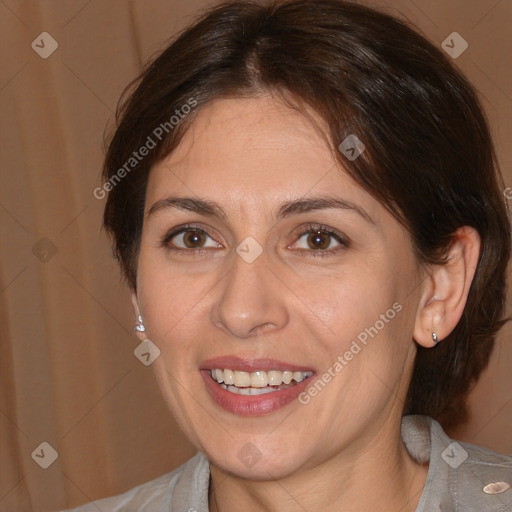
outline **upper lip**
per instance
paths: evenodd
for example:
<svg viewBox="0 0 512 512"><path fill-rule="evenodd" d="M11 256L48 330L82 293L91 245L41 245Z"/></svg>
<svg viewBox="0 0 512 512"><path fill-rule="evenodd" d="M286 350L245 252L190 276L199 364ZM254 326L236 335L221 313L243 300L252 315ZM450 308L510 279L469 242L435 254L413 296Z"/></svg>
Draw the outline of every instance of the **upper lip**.
<svg viewBox="0 0 512 512"><path fill-rule="evenodd" d="M221 356L206 360L200 365L200 370L225 369L248 372L261 371L272 371L270 370L301 372L314 371L311 367L293 364L269 358L254 358L235 356Z"/></svg>

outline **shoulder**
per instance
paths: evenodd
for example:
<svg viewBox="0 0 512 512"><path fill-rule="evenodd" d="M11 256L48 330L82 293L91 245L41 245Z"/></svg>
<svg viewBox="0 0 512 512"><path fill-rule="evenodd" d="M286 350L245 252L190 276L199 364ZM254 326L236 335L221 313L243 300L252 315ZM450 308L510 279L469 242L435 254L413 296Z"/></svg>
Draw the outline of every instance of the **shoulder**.
<svg viewBox="0 0 512 512"><path fill-rule="evenodd" d="M209 463L204 455L199 451L196 455L174 470L155 479L133 488L119 495L95 501L63 512L96 512L100 510L104 512L135 512L139 511L150 512L159 512L163 510L182 510L186 512L190 509L203 510L208 498L209 470Z"/></svg>
<svg viewBox="0 0 512 512"><path fill-rule="evenodd" d="M425 512L447 510L470 512L474 511L503 512L512 510L512 458L475 445L450 439L443 430L440 424L431 418L423 416L405 416L402 423L402 437L411 456L419 462L430 464L425 487L417 512Z"/></svg>

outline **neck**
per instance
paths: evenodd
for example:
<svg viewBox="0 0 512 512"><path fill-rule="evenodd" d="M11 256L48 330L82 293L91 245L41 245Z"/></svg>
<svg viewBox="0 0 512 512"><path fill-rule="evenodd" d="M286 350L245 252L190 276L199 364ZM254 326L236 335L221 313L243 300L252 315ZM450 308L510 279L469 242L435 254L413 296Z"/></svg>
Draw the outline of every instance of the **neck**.
<svg viewBox="0 0 512 512"><path fill-rule="evenodd" d="M399 510L403 512L415 512L425 483L428 467L417 463L411 459L400 437L400 424L388 428L382 427L376 432L370 432L345 449L319 464L312 465L280 479L261 481L247 480L227 472L211 463L211 478L209 500L209 511L214 512L225 512L231 510L245 510L249 512L288 512L302 510L317 512L328 510L341 510L348 512L365 510L380 511Z"/></svg>

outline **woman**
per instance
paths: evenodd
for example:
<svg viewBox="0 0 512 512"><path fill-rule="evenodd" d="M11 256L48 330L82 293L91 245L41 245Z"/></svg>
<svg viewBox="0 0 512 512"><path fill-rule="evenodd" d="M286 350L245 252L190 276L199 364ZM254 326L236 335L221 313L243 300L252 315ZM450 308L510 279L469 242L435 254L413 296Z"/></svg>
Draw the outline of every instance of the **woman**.
<svg viewBox="0 0 512 512"><path fill-rule="evenodd" d="M506 265L509 257L510 226L487 123L472 87L449 62L446 55L399 21L362 6L336 0L264 2L246 0L217 5L177 38L146 70L120 110L118 127L109 145L104 172L105 182L94 195L108 194L104 221L132 294L137 334L151 359L162 394L180 426L199 452L177 470L125 493L76 510L271 511L369 510L376 511L503 511L512 509L512 460L485 449L451 441L442 430L466 419L465 398L487 363L503 315Z"/></svg>

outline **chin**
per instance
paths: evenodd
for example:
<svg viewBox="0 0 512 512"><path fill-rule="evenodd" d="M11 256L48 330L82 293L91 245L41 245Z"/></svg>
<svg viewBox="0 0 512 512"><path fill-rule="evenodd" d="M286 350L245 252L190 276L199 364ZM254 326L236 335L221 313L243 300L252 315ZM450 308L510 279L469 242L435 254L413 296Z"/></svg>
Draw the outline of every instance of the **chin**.
<svg viewBox="0 0 512 512"><path fill-rule="evenodd" d="M254 444L248 441L235 451L229 452L229 456L226 456L227 450L223 450L220 454L215 450L205 452L208 458L216 467L229 474L237 477L255 481L264 481L285 478L295 473L305 464L305 460L297 460L298 449L290 450L288 454L284 453L278 454L276 450L271 446L267 446L264 453ZM280 449L283 450L283 444Z"/></svg>

